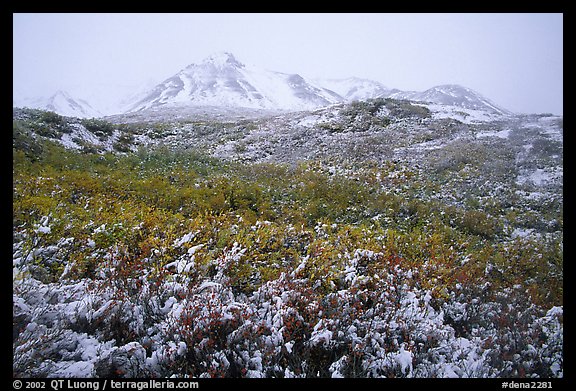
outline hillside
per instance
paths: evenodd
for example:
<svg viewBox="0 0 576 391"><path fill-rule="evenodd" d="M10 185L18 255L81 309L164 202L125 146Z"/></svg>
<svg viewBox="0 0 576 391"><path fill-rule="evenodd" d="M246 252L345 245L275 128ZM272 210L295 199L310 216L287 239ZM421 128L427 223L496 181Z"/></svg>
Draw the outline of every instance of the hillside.
<svg viewBox="0 0 576 391"><path fill-rule="evenodd" d="M13 327L14 371L15 376L98 377L523 377L563 377L563 117L503 114L476 108L381 98L295 112L232 111L179 116L167 110L87 120L36 110L13 109Z"/></svg>

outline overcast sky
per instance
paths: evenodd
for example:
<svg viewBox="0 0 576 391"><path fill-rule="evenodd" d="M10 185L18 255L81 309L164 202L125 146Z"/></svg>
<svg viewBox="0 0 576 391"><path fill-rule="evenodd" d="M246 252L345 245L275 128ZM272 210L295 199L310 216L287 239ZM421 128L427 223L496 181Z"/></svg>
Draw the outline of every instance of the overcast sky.
<svg viewBox="0 0 576 391"><path fill-rule="evenodd" d="M366 14L347 14L13 14L13 79L15 96L50 95L60 88L82 98L103 99L104 95L119 95L137 87L149 86L162 81L192 63L197 63L214 52L230 51L242 62L281 72L296 73L309 78L344 78L353 76L376 80L391 88L421 91L440 84L459 84L473 89L500 105L514 112L563 114L563 14Z"/></svg>

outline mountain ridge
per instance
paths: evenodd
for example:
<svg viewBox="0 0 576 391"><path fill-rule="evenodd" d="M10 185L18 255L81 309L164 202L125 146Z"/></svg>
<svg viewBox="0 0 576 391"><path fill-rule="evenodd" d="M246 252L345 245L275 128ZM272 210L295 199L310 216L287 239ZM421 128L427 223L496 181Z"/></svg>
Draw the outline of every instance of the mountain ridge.
<svg viewBox="0 0 576 391"><path fill-rule="evenodd" d="M178 110L185 111L192 108L207 107L225 110L307 111L340 103L377 98L390 98L437 104L449 107L454 111L459 108L476 111L498 116L513 114L508 110L503 108L470 88L454 84L445 84L432 87L424 91L404 91L394 88L390 88L378 81L355 77L340 79L311 79L295 73L286 73L268 70L240 61L231 52L217 52L196 63L189 64L174 75L151 87L131 94L122 100L122 105L111 113L109 108L96 109L90 103L60 91L51 96L59 99L42 99L13 100L13 106L47 109L62 115L82 117L100 117L113 114L143 113L152 110L156 113L163 110L173 111Z"/></svg>
<svg viewBox="0 0 576 391"><path fill-rule="evenodd" d="M229 52L219 52L208 57L198 64L191 64L173 76L156 86L141 100L133 105L128 112L186 103L191 106L212 106L239 107L296 111L315 109L332 104L383 97L387 97L459 107L466 109L485 111L491 114L502 115L511 115L510 111L497 105L472 89L454 84L446 84L432 87L424 91L404 91L389 88L377 81L355 77L340 79L308 79L298 74L290 74L266 70L250 65L246 65Z"/></svg>

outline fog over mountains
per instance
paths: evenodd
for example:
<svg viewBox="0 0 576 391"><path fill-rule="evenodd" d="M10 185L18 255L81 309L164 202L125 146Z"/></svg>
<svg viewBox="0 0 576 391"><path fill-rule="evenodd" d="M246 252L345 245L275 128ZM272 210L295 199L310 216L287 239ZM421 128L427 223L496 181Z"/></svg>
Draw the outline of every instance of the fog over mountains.
<svg viewBox="0 0 576 391"><path fill-rule="evenodd" d="M211 55L198 64L191 64L172 76L150 89L146 89L139 93L132 92L129 97L123 97L115 107L98 107L97 103L92 103L63 91L59 91L47 98L38 97L13 99L13 106L47 109L62 115L81 117L99 117L107 115L144 112L148 110L176 110L180 108L206 107L228 109L274 110L283 111L305 111L340 103L380 97L417 101L481 111L493 115L506 115L511 113L471 89L453 84L436 86L422 92L414 91L403 91L388 87L377 81L352 77L344 79L308 79L298 74L290 74L263 69L254 65L244 64L229 52L221 52Z"/></svg>

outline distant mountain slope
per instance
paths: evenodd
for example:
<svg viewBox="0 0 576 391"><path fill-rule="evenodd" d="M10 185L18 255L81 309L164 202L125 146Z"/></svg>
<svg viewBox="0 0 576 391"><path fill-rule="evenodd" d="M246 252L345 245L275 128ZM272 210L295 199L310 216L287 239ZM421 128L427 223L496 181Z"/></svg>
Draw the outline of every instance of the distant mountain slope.
<svg viewBox="0 0 576 391"><path fill-rule="evenodd" d="M316 84L324 87L337 93L347 101L360 100L364 100L389 95L392 91L379 82L372 80L353 77L343 79L315 79Z"/></svg>
<svg viewBox="0 0 576 391"><path fill-rule="evenodd" d="M20 107L25 107L52 111L61 115L74 117L85 118L98 117L102 116L102 113L92 107L89 103L82 99L77 98L73 98L70 94L65 91L60 90L48 97L30 98L13 101L13 106Z"/></svg>
<svg viewBox="0 0 576 391"><path fill-rule="evenodd" d="M410 91L395 91L385 96L397 99L404 99L423 102L428 102L445 105L460 107L466 109L486 111L491 114L509 115L511 112L495 104L477 92L469 88L457 85L449 84L432 87L424 92Z"/></svg>

